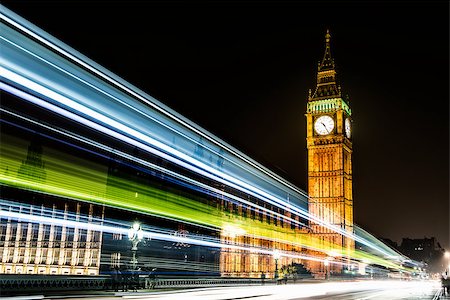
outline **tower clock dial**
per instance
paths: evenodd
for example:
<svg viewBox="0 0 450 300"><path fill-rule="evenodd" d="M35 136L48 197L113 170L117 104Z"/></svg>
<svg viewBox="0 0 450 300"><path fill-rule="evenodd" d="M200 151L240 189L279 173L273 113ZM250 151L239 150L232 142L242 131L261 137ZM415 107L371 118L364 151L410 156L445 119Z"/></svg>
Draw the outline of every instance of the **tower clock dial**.
<svg viewBox="0 0 450 300"><path fill-rule="evenodd" d="M322 116L316 119L316 120L314 124L314 128L317 134L321 135L325 135L329 134L333 131L334 127L334 121L332 117L325 115L327 116Z"/></svg>
<svg viewBox="0 0 450 300"><path fill-rule="evenodd" d="M345 121L345 131L347 138L350 138L351 136L351 124L349 118L346 118Z"/></svg>

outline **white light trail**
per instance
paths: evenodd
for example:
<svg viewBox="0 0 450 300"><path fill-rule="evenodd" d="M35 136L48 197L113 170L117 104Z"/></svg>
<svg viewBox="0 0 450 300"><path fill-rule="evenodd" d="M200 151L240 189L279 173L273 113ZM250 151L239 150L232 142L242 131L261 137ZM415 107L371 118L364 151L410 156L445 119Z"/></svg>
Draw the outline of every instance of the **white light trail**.
<svg viewBox="0 0 450 300"><path fill-rule="evenodd" d="M73 132L65 131L40 123L7 110L0 108L1 112L9 114L15 117L59 134L69 138L107 152L112 153L118 156L154 170L167 174L182 181L205 190L209 191L214 195L222 197L225 199L237 201L259 211L263 211L267 215L274 215L283 220L288 221L303 227L309 227L308 225L289 217L249 201L213 187L177 173L165 168L148 162L123 152L87 138L80 136ZM2 87L2 83L0 81L0 88ZM281 205L277 207L283 208ZM16 91L18 94L20 91Z"/></svg>
<svg viewBox="0 0 450 300"><path fill-rule="evenodd" d="M296 207L277 198L270 194L234 177L219 171L203 163L144 134L104 115L82 105L72 100L67 97L7 69L0 66L0 74L5 78L58 102L63 105L77 111L111 127L120 132L117 132L74 114L62 110L58 107L45 102L40 99L35 99L32 102L60 114L114 137L143 149L212 179L216 180L253 195L258 198L261 198L271 204L285 209L287 207L306 218L311 219L323 226L355 240L355 236L340 228L331 224L325 222L301 209ZM153 148L129 138L129 135L153 146ZM159 151L156 148L160 149L166 153ZM27 100L32 101L29 96ZM174 156L166 155L168 153Z"/></svg>
<svg viewBox="0 0 450 300"><path fill-rule="evenodd" d="M360 242L380 252L384 255L389 255L388 253L361 238L349 233L342 229L327 223L291 204L278 199L269 194L230 176L212 168L157 141L118 122L100 114L70 99L2 67L0 67L0 75L27 88L31 89L64 105L75 109L88 116L99 116L99 120L113 127L116 126L122 131L135 134L136 138L149 143L156 147L160 146L168 152L174 155L178 154L187 161L169 155L144 143L135 140L125 135L68 111L10 86L0 82L0 88L18 96L21 98L90 127L103 133L140 148L184 167L204 176L228 185L240 190L244 190L241 186L245 187L244 191L271 204L285 209L287 207L296 213L306 218L314 221L323 226L350 238ZM195 167L199 165L204 168ZM265 196L261 198L261 193ZM219 172L219 176L215 175ZM206 169L211 172L203 170Z"/></svg>
<svg viewBox="0 0 450 300"><path fill-rule="evenodd" d="M45 96L57 101L63 105L69 107L78 111L85 115L95 118L99 121L120 131L127 134L120 133L54 105L43 100L18 90L0 82L0 88L9 92L17 95L26 100L80 123L113 137L161 157L204 176L243 191L263 200L271 204L285 209L287 207L298 214L336 232L356 240L358 238L344 230L326 222L289 203L283 201L262 190L256 188L242 181L208 166L156 140L105 116L45 87L0 66L0 75L5 78ZM139 141L132 139L127 135L130 135L153 146L153 148ZM165 153L169 153L175 156L171 156Z"/></svg>
<svg viewBox="0 0 450 300"><path fill-rule="evenodd" d="M392 254L364 239L323 221L303 210L271 194L265 190L255 187L248 183L230 175L219 171L195 159L152 138L146 134L130 127L99 112L89 108L61 94L9 70L2 68L1 72L4 77L22 86L33 90L40 94L50 98L84 115L80 116L63 110L61 108L41 100L34 103L65 116L70 115L73 120L79 122L99 131L171 161L209 178L223 183L252 195L278 207L291 210L298 214L323 226L361 243L387 256ZM302 191L260 165L238 151L164 106L152 98L85 57L16 15L1 5L0 18L12 28L26 34L58 54L81 66L92 73L152 107L156 110L199 135L204 137L212 143L224 149L276 181L298 193L305 195ZM29 51L31 55L60 70L102 93L107 92L84 80ZM107 93L107 95L137 112L142 114L127 103ZM189 139L190 138L179 131L177 133ZM246 166L239 166L244 170L249 171ZM204 145L208 149L214 152L214 150ZM21 51L27 51L23 47ZM168 126L160 122L164 126Z"/></svg>
<svg viewBox="0 0 450 300"><path fill-rule="evenodd" d="M111 226L100 224L82 222L64 219L60 219L38 215L29 214L11 211L0 210L0 218L12 218L25 222L40 223L89 230L112 233L122 234L126 236L128 235L129 228L123 227ZM143 233L143 237L152 239L196 245L217 248L224 248L244 251L248 251L255 253L270 255L274 255L275 251L273 250L229 244L226 244L198 238L178 236L166 233L145 230ZM286 256L306 260L310 260L319 262L323 262L325 260L319 258L302 255L295 255L287 253L279 252L281 256ZM347 264L338 261L334 261L331 263L342 265Z"/></svg>

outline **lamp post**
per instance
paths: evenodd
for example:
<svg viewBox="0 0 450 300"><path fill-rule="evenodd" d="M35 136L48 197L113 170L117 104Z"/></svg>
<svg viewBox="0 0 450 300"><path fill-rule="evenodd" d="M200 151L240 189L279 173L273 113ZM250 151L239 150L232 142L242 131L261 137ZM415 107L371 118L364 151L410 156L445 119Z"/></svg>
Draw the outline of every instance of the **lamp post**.
<svg viewBox="0 0 450 300"><path fill-rule="evenodd" d="M444 265L445 269L445 273L448 277L450 270L450 253L449 251L445 251L444 256L446 259L446 265Z"/></svg>
<svg viewBox="0 0 450 300"><path fill-rule="evenodd" d="M134 270L136 270L138 261L137 260L136 256L137 248L138 243L143 239L143 231L141 228L140 223L136 222L135 222L129 230L128 233L128 237L132 244L132 249L131 247L132 254L132 258L131 262L133 271Z"/></svg>
<svg viewBox="0 0 450 300"><path fill-rule="evenodd" d="M278 260L281 256L280 252L278 250L274 250L272 256L273 254L273 257L275 261L275 269L274 278L277 279L278 279Z"/></svg>

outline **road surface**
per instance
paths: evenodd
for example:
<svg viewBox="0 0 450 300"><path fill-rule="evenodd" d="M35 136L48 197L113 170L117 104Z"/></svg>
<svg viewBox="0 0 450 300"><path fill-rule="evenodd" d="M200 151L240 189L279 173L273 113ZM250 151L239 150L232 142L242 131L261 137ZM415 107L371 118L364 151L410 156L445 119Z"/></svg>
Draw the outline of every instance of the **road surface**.
<svg viewBox="0 0 450 300"><path fill-rule="evenodd" d="M166 300L172 299L181 300L270 300L321 299L329 299L338 300L342 299L375 300L410 300L437 299L437 294L440 289L440 282L436 281L405 281L383 280L370 280L366 281L343 281L293 284L281 285L250 286L222 287L202 288L183 290L119 293L98 295L84 295L79 297L72 295L69 297L47 296L39 299L60 299L83 300L89 299L108 300L126 299L133 300L157 299Z"/></svg>

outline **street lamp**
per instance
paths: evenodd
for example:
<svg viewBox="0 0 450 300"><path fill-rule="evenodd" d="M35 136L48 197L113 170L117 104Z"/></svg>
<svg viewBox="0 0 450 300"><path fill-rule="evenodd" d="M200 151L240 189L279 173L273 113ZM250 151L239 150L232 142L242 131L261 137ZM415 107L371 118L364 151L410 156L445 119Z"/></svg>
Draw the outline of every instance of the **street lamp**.
<svg viewBox="0 0 450 300"><path fill-rule="evenodd" d="M137 264L138 262L136 257L137 247L138 243L143 239L143 231L141 228L140 223L136 222L135 222L129 230L128 233L128 237L132 244L132 249L131 247L132 254L132 258L131 262L133 271L134 270L136 270Z"/></svg>
<svg viewBox="0 0 450 300"><path fill-rule="evenodd" d="M275 271L274 278L277 279L278 279L278 260L281 256L281 254L278 250L274 250L272 254L275 261Z"/></svg>
<svg viewBox="0 0 450 300"><path fill-rule="evenodd" d="M450 253L449 251L445 251L444 256L446 258L447 262L446 261L447 265L445 265L446 269L445 270L446 275L448 275L450 271Z"/></svg>

